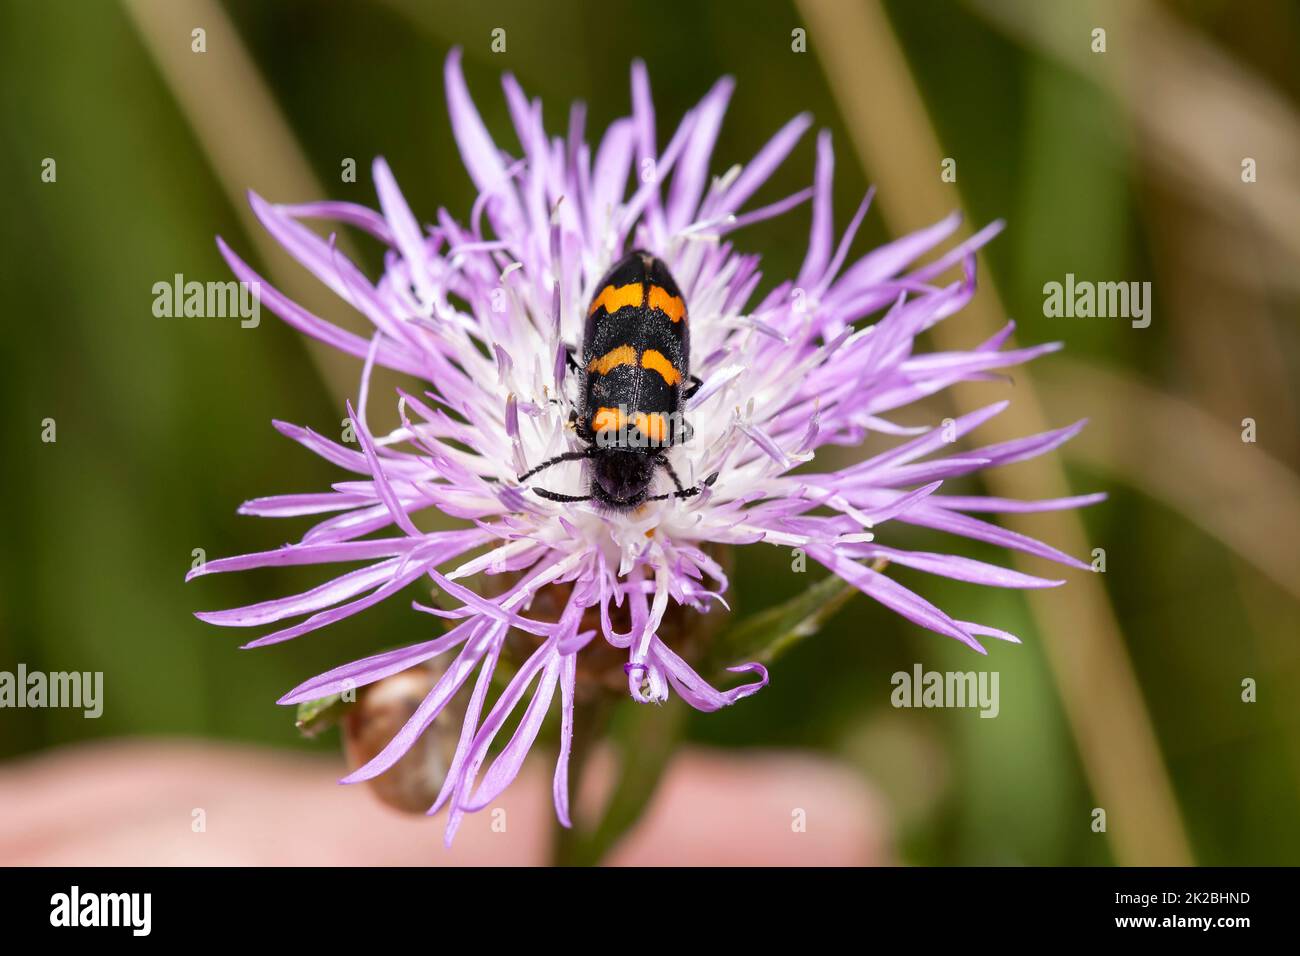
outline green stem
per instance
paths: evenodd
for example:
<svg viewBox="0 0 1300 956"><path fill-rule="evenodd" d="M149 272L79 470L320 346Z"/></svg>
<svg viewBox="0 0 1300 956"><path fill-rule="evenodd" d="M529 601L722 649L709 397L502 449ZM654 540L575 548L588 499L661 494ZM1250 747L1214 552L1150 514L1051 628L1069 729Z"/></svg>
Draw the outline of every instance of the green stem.
<svg viewBox="0 0 1300 956"><path fill-rule="evenodd" d="M586 829L575 816L573 830L559 827L554 846L554 864L573 866L599 864L624 835L638 822L653 796L666 765L672 754L684 723L685 709L678 701L663 705L646 705L624 700L618 708L608 707L604 717L615 711L609 738L617 750L618 765L616 782L595 826ZM584 753L578 758L578 734L575 726L574 748L570 758L572 793L577 793L582 771L575 772L575 759L585 765L591 743L599 734L588 736L583 744Z"/></svg>
<svg viewBox="0 0 1300 956"><path fill-rule="evenodd" d="M581 846L583 839L576 812L576 805L591 753L606 727L615 708L616 698L603 693L595 699L575 706L573 738L570 746L569 769L570 814L574 827L566 828L556 821L552 849L552 864L559 866L583 865Z"/></svg>

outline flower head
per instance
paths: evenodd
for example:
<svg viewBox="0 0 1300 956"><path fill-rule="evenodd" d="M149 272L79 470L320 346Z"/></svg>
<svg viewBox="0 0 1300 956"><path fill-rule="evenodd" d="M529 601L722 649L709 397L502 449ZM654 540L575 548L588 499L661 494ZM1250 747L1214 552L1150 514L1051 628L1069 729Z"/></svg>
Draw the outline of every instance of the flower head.
<svg viewBox="0 0 1300 956"><path fill-rule="evenodd" d="M241 511L262 516L323 516L297 543L272 551L209 562L194 574L293 564L358 563L362 565L302 594L199 617L222 626L279 626L247 647L286 641L358 612L427 577L455 606L415 608L450 621L450 630L431 640L341 666L294 689L280 703L299 703L378 680L441 655L454 655L420 708L380 754L345 780L367 780L392 766L454 699L468 697L458 746L434 810L450 805L448 840L464 814L487 806L514 779L559 692L562 732L553 788L557 815L568 825L568 764L579 656L595 640L624 653L628 692L639 702L661 701L675 693L699 710L715 710L756 692L768 679L759 663L731 668L746 679L725 691L711 686L661 634L665 616L675 605L703 613L721 604L728 582L715 548L762 542L796 549L907 619L982 651L979 638L1016 639L1002 630L958 620L870 566L880 560L1001 588L1060 584L947 553L906 552L876 539L888 521L906 522L1083 566L1054 548L973 517L970 513L1071 507L1097 497L1031 503L939 494L943 480L1043 453L1071 437L1082 425L951 455L947 445L1002 410L1002 402L964 416L946 428L908 429L890 422L890 412L947 387L1053 350L1054 345L1003 351L1011 326L968 351L914 355L917 335L960 310L974 292L974 251L1001 228L991 225L922 268L912 265L956 231L956 216L851 260L853 236L871 204L870 192L838 240L831 221L832 151L828 132L818 136L813 187L758 209L749 202L812 123L802 115L784 125L749 163L711 177L713 150L733 86L720 80L660 148L645 68L632 66L632 116L613 122L593 151L584 139L584 107L572 107L566 137L547 136L541 109L508 74L503 83L521 152L513 157L493 141L470 99L456 52L446 63L446 85L454 137L479 195L465 221L438 209L435 225L421 226L382 158L373 164L380 211L345 202L285 206L250 197L257 218L289 252L375 326L368 340L329 324L280 294L219 239L220 249L239 279L261 283L263 302L289 324L365 361L357 403L348 407L360 447L349 447L302 427L276 422L278 430L356 477L325 492L254 499ZM622 509L546 499L517 479L540 463L581 447L569 420L581 400L567 350L580 344L587 307L605 270L631 248L645 248L666 262L690 307L691 371L702 381L684 406L694 437L667 453L677 474L700 493ZM800 272L755 301L760 257L734 247L731 236L749 224L783 214L811 199L812 233ZM375 281L301 221L322 218L359 228L386 245L384 273ZM417 377L425 392L398 391L399 429L377 436L366 423L370 373L377 364ZM856 446L872 431L900 437L890 450L839 470L818 470L817 453L827 445ZM529 635L535 647L494 701L488 690L510 632ZM591 463L573 459L547 470L547 487L583 495ZM434 509L463 522L454 530L423 530L416 520ZM489 747L518 707L525 709L511 738L489 763ZM563 594L553 621L533 616L537 594ZM943 285L934 280L955 264L964 266L962 279ZM464 582L477 574L501 583L474 591Z"/></svg>

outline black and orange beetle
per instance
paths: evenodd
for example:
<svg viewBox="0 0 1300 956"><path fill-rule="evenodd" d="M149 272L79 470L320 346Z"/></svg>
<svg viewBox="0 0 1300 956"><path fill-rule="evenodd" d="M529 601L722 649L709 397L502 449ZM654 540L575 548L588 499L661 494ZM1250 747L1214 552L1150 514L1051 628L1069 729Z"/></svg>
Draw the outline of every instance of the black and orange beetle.
<svg viewBox="0 0 1300 956"><path fill-rule="evenodd" d="M587 447L551 458L519 477L521 482L559 462L591 459L592 469L589 495L566 495L534 487L539 496L562 503L595 500L618 511L635 508L646 502L699 495L701 487L684 488L666 456L669 447L689 439L691 431L681 416L684 403L701 383L689 373L689 330L686 302L663 261L644 251L634 251L614 265L600 282L587 314L582 351L583 380L579 406L572 419L577 435ZM665 471L677 490L652 496L651 487L657 469ZM704 484L712 485L715 473Z"/></svg>

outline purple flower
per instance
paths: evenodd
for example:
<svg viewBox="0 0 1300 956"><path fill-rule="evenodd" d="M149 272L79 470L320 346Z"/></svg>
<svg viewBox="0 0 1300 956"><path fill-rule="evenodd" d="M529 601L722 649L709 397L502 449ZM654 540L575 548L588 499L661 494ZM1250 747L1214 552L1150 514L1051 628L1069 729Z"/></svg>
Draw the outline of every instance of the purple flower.
<svg viewBox="0 0 1300 956"><path fill-rule="evenodd" d="M751 679L724 691L712 686L658 635L671 603L703 612L721 601L728 582L710 548L762 542L798 550L909 620L983 651L978 638L1017 639L1000 629L957 620L869 565L879 559L953 578L999 587L1044 587L1059 583L949 554L903 551L875 540L872 530L895 520L1010 547L1077 567L1087 566L1044 544L973 517L971 513L1045 510L1091 503L1101 496L1033 502L939 494L943 480L1041 454L1069 439L1083 424L971 451L946 453L949 444L1005 408L998 402L937 429L904 428L886 416L919 398L1056 349L1056 344L1003 351L1012 326L966 352L913 354L917 335L961 309L974 293L974 251L1002 228L995 223L922 268L908 267L955 232L956 215L850 261L848 249L872 199L869 192L838 241L831 221L832 151L828 132L819 134L813 186L760 209L748 203L812 123L804 114L783 126L751 162L710 177L713 148L734 84L720 80L660 148L645 66L632 67L632 116L614 121L593 151L584 138L584 107L572 106L566 137L547 136L539 100L529 100L509 74L502 81L522 153L517 159L498 146L481 123L454 52L446 61L446 86L455 140L479 195L464 223L440 208L433 225L421 226L382 158L373 164L380 211L341 201L285 206L250 197L259 220L301 263L374 324L369 340L335 327L284 297L219 239L220 250L240 280L261 283L263 303L298 329L365 360L359 395L350 412L360 449L278 421L279 431L357 477L323 492L254 499L241 512L270 517L323 516L296 545L209 562L191 575L278 565L351 563L363 565L302 594L198 617L221 626L279 626L248 647L284 642L358 612L427 576L457 608L415 607L455 625L433 640L350 663L305 682L280 700L291 705L369 683L454 651L435 689L385 749L345 781L369 780L393 765L438 715L470 685L459 744L433 812L449 805L448 841L465 813L486 807L514 780L558 692L563 720L553 793L559 820L569 825L568 773L578 655L595 639L626 652L628 691L639 702L663 701L674 691L696 709L713 711L760 690L768 675L759 663L731 668ZM691 486L716 472L717 481L693 498L658 501L626 513L543 500L516 479L536 464L578 446L567 424L579 384L566 368L565 346L579 341L586 307L604 270L634 246L664 258L690 304L693 370L704 382L685 408L695 436L670 452L676 472ZM754 302L760 257L734 248L730 236L748 224L782 214L812 199L811 240L800 272ZM375 364L407 373L428 384L424 395L399 391L400 429L378 436L367 425L368 381ZM323 218L360 228L386 245L385 271L375 282L301 221ZM856 446L871 432L908 437L887 451L838 471L815 469L823 445ZM490 682L511 628L533 636L537 646L495 701L488 702ZM528 617L533 597L549 585L569 585L558 621ZM584 462L551 468L546 486L582 493ZM458 530L422 531L413 519L430 508L464 521ZM488 763L489 749L511 713L526 708L509 743ZM500 575L504 585L489 597L459 583L475 574ZM965 267L962 280L940 286L933 280L956 263Z"/></svg>

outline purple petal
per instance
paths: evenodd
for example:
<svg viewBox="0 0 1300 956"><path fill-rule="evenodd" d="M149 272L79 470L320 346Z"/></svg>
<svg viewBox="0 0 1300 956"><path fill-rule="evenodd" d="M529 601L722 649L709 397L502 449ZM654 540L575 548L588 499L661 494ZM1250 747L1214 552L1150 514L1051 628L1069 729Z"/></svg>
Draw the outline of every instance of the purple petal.
<svg viewBox="0 0 1300 956"><path fill-rule="evenodd" d="M395 524L412 537L418 537L422 534L413 524L405 508L401 505L388 480L377 454L373 441L363 420L356 415L350 401L347 404L348 414L354 425L356 433L362 445L363 451L374 476L377 491L391 515Z"/></svg>
<svg viewBox="0 0 1300 956"><path fill-rule="evenodd" d="M362 229L387 245L394 245L394 238L387 222L384 217L368 207L344 201L324 200L297 204L281 204L278 208L287 215L301 219L322 219L340 222Z"/></svg>
<svg viewBox="0 0 1300 956"><path fill-rule="evenodd" d="M358 358L365 358L371 346L369 341L325 321L284 296L243 261L219 236L216 241L220 252L239 280L259 288L259 301L288 324L308 335ZM428 374L422 363L394 349L382 349L378 358L380 364L421 378Z"/></svg>
<svg viewBox="0 0 1300 956"><path fill-rule="evenodd" d="M444 70L444 79L453 133L467 171L481 193L498 195L509 205L517 216L517 197L499 153L470 97L461 66L461 50L455 47L448 55Z"/></svg>
<svg viewBox="0 0 1300 956"><path fill-rule="evenodd" d="M719 130L735 85L731 77L723 77L714 86L694 110L693 126L687 147L673 177L667 207L667 227L672 232L677 232L690 223L694 217L708 177L708 167Z"/></svg>
<svg viewBox="0 0 1300 956"><path fill-rule="evenodd" d="M295 705L306 701L318 699L370 684L390 675L406 670L439 655L463 642L471 635L474 628L481 626L478 622L470 621L462 624L436 639L402 648L388 651L340 666L304 682L278 700L280 705Z"/></svg>
<svg viewBox="0 0 1300 956"><path fill-rule="evenodd" d="M940 609L891 579L851 560L843 558L828 549L817 547L808 549L808 555L866 594L918 625L956 639L983 654L985 650L971 635Z"/></svg>
<svg viewBox="0 0 1300 956"><path fill-rule="evenodd" d="M934 496L934 503L943 508L961 511L1008 513L1029 513L1077 508L1099 503L1107 499L1107 494L1103 492L1085 495L1033 501L981 496Z"/></svg>
<svg viewBox="0 0 1300 956"><path fill-rule="evenodd" d="M817 137L817 161L814 178L813 216L808 250L796 281L796 285L806 290L814 288L818 285L825 271L830 256L833 237L832 186L834 162L830 130L823 130Z"/></svg>
<svg viewBox="0 0 1300 956"><path fill-rule="evenodd" d="M537 689L511 740L489 767L477 792L461 806L467 811L471 812L484 808L499 796L517 776L530 749L535 741L552 702L561 665L561 657L553 652L544 669Z"/></svg>
<svg viewBox="0 0 1300 956"><path fill-rule="evenodd" d="M370 779L386 771L403 756L455 695L478 665L482 657L502 629L499 625L494 625L487 633L469 641L408 721L378 754L364 765L342 779L340 783L355 783Z"/></svg>
<svg viewBox="0 0 1300 956"><path fill-rule="evenodd" d="M960 513L939 508L931 500L899 516L898 521L944 531L1042 557L1083 570L1091 570L1090 566L1050 546L1029 537Z"/></svg>
<svg viewBox="0 0 1300 956"><path fill-rule="evenodd" d="M562 826L571 829L568 777L568 769L572 743L574 720L574 702L576 671L576 652L562 656L560 676L561 710L560 749L553 780L553 799L558 819Z"/></svg>
<svg viewBox="0 0 1300 956"><path fill-rule="evenodd" d="M712 712L753 694L768 684L768 672L762 664L754 662L727 668L732 673L755 673L759 675L758 680L722 692L715 689L664 643L656 639L652 645L654 657L662 664L674 689L695 709L706 712Z"/></svg>
<svg viewBox="0 0 1300 956"><path fill-rule="evenodd" d="M990 637L1012 643L1021 644L1020 639L1010 632L976 623L959 621L960 626L973 634Z"/></svg>
<svg viewBox="0 0 1300 956"><path fill-rule="evenodd" d="M870 547L873 556L882 556L900 565L959 580L996 587L1013 588L1042 588L1058 586L1066 582L1062 580L1048 580L961 556L922 552L912 552L874 545Z"/></svg>
<svg viewBox="0 0 1300 956"><path fill-rule="evenodd" d="M718 210L708 210L711 215L723 215L737 211L768 179L793 148L812 122L811 116L805 113L797 116L785 124L764 146L751 162L747 165L720 202Z"/></svg>
<svg viewBox="0 0 1300 956"><path fill-rule="evenodd" d="M395 238L396 244L409 264L411 277L422 297L427 301L432 301L436 295L424 266L423 237L418 223L400 190L386 161L381 157L377 157L372 164L372 173L381 206Z"/></svg>
<svg viewBox="0 0 1300 956"><path fill-rule="evenodd" d="M408 553L420 543L408 537L399 539L380 539L355 542L287 545L275 550L208 561L187 573L186 581L203 575L265 567L352 561L388 557Z"/></svg>
<svg viewBox="0 0 1300 956"><path fill-rule="evenodd" d="M960 213L954 212L939 222L898 239L867 254L854 263L835 284L835 296L839 298L851 290L879 283L883 280L895 276L907 265L945 239L955 231L961 220Z"/></svg>

